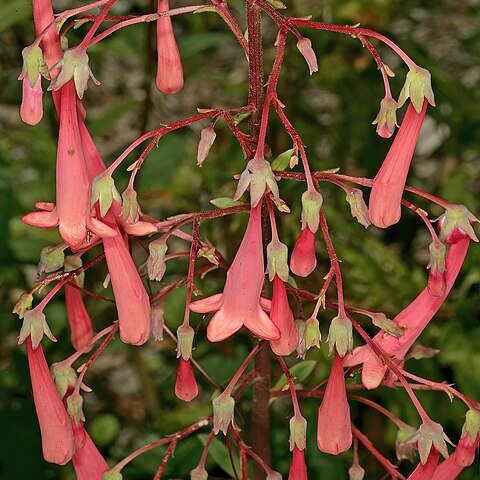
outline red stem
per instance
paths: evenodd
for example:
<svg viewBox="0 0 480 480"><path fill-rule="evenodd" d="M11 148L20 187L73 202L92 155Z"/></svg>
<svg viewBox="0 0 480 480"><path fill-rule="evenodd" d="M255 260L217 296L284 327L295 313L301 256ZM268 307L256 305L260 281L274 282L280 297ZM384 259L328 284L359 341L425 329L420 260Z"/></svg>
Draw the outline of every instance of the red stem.
<svg viewBox="0 0 480 480"><path fill-rule="evenodd" d="M352 423L352 432L355 436L375 458L389 473L393 477L401 480L405 480L405 477L397 471L395 466L386 458L375 448L370 440L356 427Z"/></svg>

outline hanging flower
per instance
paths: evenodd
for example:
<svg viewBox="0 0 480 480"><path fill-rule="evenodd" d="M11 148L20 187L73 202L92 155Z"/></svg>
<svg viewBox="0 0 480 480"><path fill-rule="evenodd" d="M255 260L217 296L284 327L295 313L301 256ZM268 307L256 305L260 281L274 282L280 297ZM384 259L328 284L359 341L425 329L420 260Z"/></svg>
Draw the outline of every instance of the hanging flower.
<svg viewBox="0 0 480 480"><path fill-rule="evenodd" d="M251 209L250 217L246 232L232 264L228 272L223 293L190 303L191 311L202 313L216 311L207 328L207 336L210 341L215 342L224 340L236 332L244 325L255 335L268 340L276 340L280 338L280 332L260 306L260 297L264 279L264 263L262 241L261 212L261 203Z"/></svg>
<svg viewBox="0 0 480 480"><path fill-rule="evenodd" d="M180 399L186 402L189 402L195 398L198 394L198 387L190 360L185 360L180 356L179 361L175 386L175 395Z"/></svg>
<svg viewBox="0 0 480 480"><path fill-rule="evenodd" d="M122 236L118 235L112 239L107 238L103 240L105 255L115 297L119 321L120 338L123 342L138 345L145 343L149 337L151 328L151 315L149 298L126 244Z"/></svg>
<svg viewBox="0 0 480 480"><path fill-rule="evenodd" d="M173 30L171 17L166 16L157 18L157 66L156 85L159 90L166 94L173 94L182 89L184 83L182 63L178 47ZM158 0L158 6L157 11L159 14L169 10L169 0Z"/></svg>
<svg viewBox="0 0 480 480"><path fill-rule="evenodd" d="M437 480L434 476L440 455L438 451L434 448L432 448L425 462L424 463L420 462L412 473L406 480Z"/></svg>
<svg viewBox="0 0 480 480"><path fill-rule="evenodd" d="M404 330L404 334L399 338L383 331L379 332L373 339L390 357L394 357L396 362L402 362L408 351L440 308L451 289L457 277L466 255L470 241L470 239L464 239L452 245L447 253L445 274L446 286L444 293L439 297L432 296L427 287L404 309L392 320ZM367 389L377 388L382 381L388 369L368 346L364 345L353 350L352 354L344 357L344 367L350 367L363 363L362 374L362 382Z"/></svg>
<svg viewBox="0 0 480 480"><path fill-rule="evenodd" d="M91 438L82 426L81 428L84 432L85 440L84 444L82 448L77 448L73 457L72 462L75 472L77 480L102 480L103 474L109 470L108 465Z"/></svg>
<svg viewBox="0 0 480 480"><path fill-rule="evenodd" d="M425 102L421 111L417 113L413 105L409 104L405 116L385 159L373 182L369 204L369 218L374 225L380 228L386 228L398 222L401 215L401 201L410 165L428 104Z"/></svg>
<svg viewBox="0 0 480 480"><path fill-rule="evenodd" d="M288 480L308 480L307 468L305 460L305 450L301 450L296 447L294 447L292 454L292 461L290 466Z"/></svg>
<svg viewBox="0 0 480 480"><path fill-rule="evenodd" d="M280 330L280 338L277 340L273 340L269 343L275 355L289 355L297 348L298 342L298 335L292 311L289 305L284 282L275 274L273 282L273 286L272 307L270 315L271 320L275 326Z"/></svg>
<svg viewBox="0 0 480 480"><path fill-rule="evenodd" d="M336 353L334 359L323 399L319 409L318 418L317 441L319 449L324 452L336 455L349 449L352 443L352 435L349 404L348 403L342 362L342 358Z"/></svg>
<svg viewBox="0 0 480 480"><path fill-rule="evenodd" d="M317 262L315 251L315 234L306 226L301 232L295 244L290 261L290 269L294 274L302 277L306 277L312 273L316 266Z"/></svg>
<svg viewBox="0 0 480 480"><path fill-rule="evenodd" d="M74 453L74 440L71 422L55 385L43 352L41 344L34 350L30 338L26 339L26 347L34 400L42 439L42 448L44 459L48 462L64 465L71 459Z"/></svg>

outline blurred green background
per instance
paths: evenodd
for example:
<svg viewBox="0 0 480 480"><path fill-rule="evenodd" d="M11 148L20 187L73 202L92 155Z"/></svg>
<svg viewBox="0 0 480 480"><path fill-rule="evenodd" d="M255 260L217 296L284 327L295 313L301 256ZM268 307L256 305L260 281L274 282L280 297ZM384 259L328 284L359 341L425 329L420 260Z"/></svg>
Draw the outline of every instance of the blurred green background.
<svg viewBox="0 0 480 480"><path fill-rule="evenodd" d="M20 293L33 285L41 248L59 242L57 232L26 227L20 219L38 201L54 201L56 119L48 93L45 97L45 116L40 126L27 127L19 120L21 49L34 40L29 0L1 0L0 11L0 365L0 479L74 479L73 468L48 465L42 459L24 349L15 345L20 323L10 312ZM421 0L286 0L287 11L295 16L313 15L313 19L370 27L388 35L432 73L437 109L429 108L408 183L480 212L480 53L480 1ZM154 25L138 25L122 30L89 51L92 69L103 86L91 85L86 94L87 123L107 164L144 131L195 113L197 108L242 106L246 101L247 66L242 52L214 12L175 18L174 23L185 71L185 88L169 98L154 88L155 67ZM378 137L372 124L383 94L382 80L367 50L351 37L319 32L304 32L312 41L319 60L319 73L311 76L291 37L278 90L286 111L306 143L312 168L318 170L340 167L345 174L374 177L391 142ZM202 393L189 405L177 400L173 393L176 365L174 346L169 339L136 349L114 340L86 377L94 392L85 395L86 426L107 460L114 463L145 443L182 428L209 412L213 388L197 375ZM417 216L405 211L400 223L384 232L372 227L366 230L352 219L342 190L324 183L325 212L342 265L348 304L395 315L426 285L429 235ZM212 198L232 196L236 184L232 176L245 168L241 150L221 120L216 125L217 140L202 170L196 166L196 148L203 123L165 136L151 153L138 176L137 190L144 211L160 218L179 213L209 209ZM441 350L435 359L408 362L407 369L435 380L453 382L465 393L480 400L479 249L473 244L451 295L420 340L421 344ZM196 340L195 358L219 385L225 386L251 348L251 339L244 331L226 342L209 345L202 325ZM302 411L309 421L307 459L311 478L346 479L352 452L332 457L319 452L314 441L318 398L302 402ZM375 411L351 401L352 419L393 462L396 429ZM288 448L288 420L293 412L288 396L272 402L273 467L286 475L290 459ZM463 422L464 406L440 393L422 392L418 395L432 418L440 423L456 442ZM244 231L246 215L201 224L201 233L213 242L228 260L232 259ZM45 312L59 344L43 343L50 364L72 354L62 295L57 295ZM180 443L164 477L186 479L198 460L205 437L195 435ZM302 185L280 181L281 194L293 211L279 220L281 239L291 247L298 233ZM367 394L414 426L419 421L404 392L383 388ZM296 381L308 389L327 377L330 361L324 349L308 352L306 373ZM126 467L124 478L134 480L152 477L163 455L161 450L153 450ZM231 470L223 437L213 443L207 464L212 478L230 478ZM165 303L165 322L175 330L183 318L185 290L179 288ZM273 113L267 140L274 156L292 147L289 139ZM86 303L97 330L116 319L113 306L87 298ZM317 271L298 286L317 292L329 267L324 245L319 241ZM392 52L381 46L379 52L397 75L391 82L395 97L400 91L407 70ZM120 0L111 14L144 13L155 10L150 1ZM236 419L248 443L251 388L238 405ZM103 291L104 264L86 274L86 288L111 297L111 290ZM217 270L195 284L205 294L219 291L224 274ZM264 23L266 69L273 62L275 26L266 19ZM381 478L384 473L361 446L360 459L369 479ZM163 285L184 275L188 264L185 260L170 261ZM407 198L428 211L433 219L443 211L407 193ZM479 457L459 478L466 480L480 477ZM228 3L243 26L243 3L237 0ZM332 312L325 311L319 317L325 339ZM78 44L86 26L69 32L70 45ZM129 177L119 170L115 181L122 192ZM57 12L78 2L55 1ZM139 265L146 260L142 248L134 248ZM170 251L187 249L182 242L171 242ZM281 375L277 364L273 361L273 385ZM406 473L413 467L404 461L399 470ZM185 4L172 0L171 8ZM299 363L292 354L288 364ZM313 306L304 304L307 315Z"/></svg>

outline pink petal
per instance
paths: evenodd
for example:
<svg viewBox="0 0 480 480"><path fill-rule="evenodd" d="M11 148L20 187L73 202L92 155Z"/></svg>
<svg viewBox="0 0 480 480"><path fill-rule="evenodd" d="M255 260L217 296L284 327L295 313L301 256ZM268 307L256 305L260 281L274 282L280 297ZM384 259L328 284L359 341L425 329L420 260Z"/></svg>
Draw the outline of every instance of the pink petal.
<svg viewBox="0 0 480 480"><path fill-rule="evenodd" d="M44 211L32 212L23 216L22 221L28 225L43 228L50 228L58 226L58 217L56 211Z"/></svg>
<svg viewBox="0 0 480 480"><path fill-rule="evenodd" d="M216 311L220 309L223 303L223 293L218 293L220 294L215 294L196 301L190 303L189 307L191 311L198 313L208 313Z"/></svg>

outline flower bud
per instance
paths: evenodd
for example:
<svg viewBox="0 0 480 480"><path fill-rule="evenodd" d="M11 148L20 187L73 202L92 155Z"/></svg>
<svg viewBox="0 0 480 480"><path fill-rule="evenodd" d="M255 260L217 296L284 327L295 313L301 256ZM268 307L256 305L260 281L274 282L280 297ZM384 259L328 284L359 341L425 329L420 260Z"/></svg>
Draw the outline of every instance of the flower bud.
<svg viewBox="0 0 480 480"><path fill-rule="evenodd" d="M440 240L449 244L453 244L464 238L470 237L474 242L479 242L472 225L480 221L463 205L458 204L450 207L445 212L438 220L438 224L440 228L440 232L439 236Z"/></svg>
<svg viewBox="0 0 480 480"><path fill-rule="evenodd" d="M368 208L363 198L363 192L359 189L353 188L348 191L346 197L346 201L350 204L351 212L352 216L357 219L360 224L367 228L371 225L368 212Z"/></svg>
<svg viewBox="0 0 480 480"><path fill-rule="evenodd" d="M177 358L181 357L185 360L189 360L192 355L194 332L193 328L189 325L181 325L177 330Z"/></svg>
<svg viewBox="0 0 480 480"><path fill-rule="evenodd" d="M85 422L85 417L83 411L83 397L79 394L71 394L67 399L67 411L72 420L74 424L78 425L82 422Z"/></svg>
<svg viewBox="0 0 480 480"><path fill-rule="evenodd" d="M297 47L300 52L306 61L309 69L310 75L318 71L318 62L314 51L310 39L302 37L297 41Z"/></svg>
<svg viewBox="0 0 480 480"><path fill-rule="evenodd" d="M312 233L316 233L318 229L319 225L319 216L320 212L323 202L323 197L318 191L314 190L308 190L303 193L301 198L302 202L302 215L301 213L302 231L307 225Z"/></svg>
<svg viewBox="0 0 480 480"><path fill-rule="evenodd" d="M197 158L197 165L201 167L204 161L208 155L211 148L215 140L216 136L213 124L212 124L205 128L201 130L201 137L198 145Z"/></svg>
<svg viewBox="0 0 480 480"><path fill-rule="evenodd" d="M190 480L207 480L208 478L208 473L203 465L199 465L194 469L190 472Z"/></svg>
<svg viewBox="0 0 480 480"><path fill-rule="evenodd" d="M306 447L306 438L307 422L305 418L299 414L291 418L289 423L290 431L290 440L289 438L290 451L292 451L295 447L303 451Z"/></svg>
<svg viewBox="0 0 480 480"><path fill-rule="evenodd" d="M69 388L69 387L74 388L76 384L77 380L77 375L75 371L72 367L68 365L64 365L60 363L55 363L51 365L50 370L54 379L56 387L58 391L61 398L63 399Z"/></svg>
<svg viewBox="0 0 480 480"><path fill-rule="evenodd" d="M212 400L213 409L213 431L215 435L222 431L226 435L229 427L233 422L234 417L234 413L235 401L228 393L224 392Z"/></svg>
<svg viewBox="0 0 480 480"><path fill-rule="evenodd" d="M295 324L298 334L299 342L298 340L297 350L296 348L298 358L305 359L306 353L305 334L306 326L306 322L302 320L297 320L296 319Z"/></svg>
<svg viewBox="0 0 480 480"><path fill-rule="evenodd" d="M65 258L64 251L67 247L64 243L56 246L50 246L43 248L40 254L40 261L38 267L38 271L39 275L46 273L50 273L60 269L64 267Z"/></svg>
<svg viewBox="0 0 480 480"><path fill-rule="evenodd" d="M82 100L89 78L91 78L97 86L101 84L94 76L89 67L89 57L84 49L73 48L64 52L63 57L53 68L63 67L57 77L53 79L48 89L50 90L57 91L72 79L73 79L78 97Z"/></svg>
<svg viewBox="0 0 480 480"><path fill-rule="evenodd" d="M167 251L168 247L164 239L162 238L152 241L149 245L149 256L147 262L147 267L149 279L152 280L161 281L163 277L166 270L165 255Z"/></svg>
<svg viewBox="0 0 480 480"><path fill-rule="evenodd" d="M139 219L140 210L139 205L137 199L137 192L131 188L127 188L122 195L122 215L126 222L130 224L136 223Z"/></svg>
<svg viewBox="0 0 480 480"><path fill-rule="evenodd" d="M304 333L305 345L306 351L315 346L320 349L321 333L319 327L319 323L318 319L314 317L310 317L305 323L305 329Z"/></svg>
<svg viewBox="0 0 480 480"><path fill-rule="evenodd" d="M56 342L57 340L53 335L46 321L46 318L42 311L36 309L29 310L25 312L23 322L18 339L18 344L22 344L27 338L29 336L31 337L32 347L35 350L40 344L45 334L51 341Z"/></svg>
<svg viewBox="0 0 480 480"><path fill-rule="evenodd" d="M31 308L33 301L33 296L32 294L28 292L24 292L20 297L13 309L12 312L13 313L18 315L20 319L24 318L26 312Z"/></svg>
<svg viewBox="0 0 480 480"><path fill-rule="evenodd" d="M290 261L290 269L294 274L302 277L306 277L312 273L317 264L315 249L315 235L307 225L301 232L295 244Z"/></svg>
<svg viewBox="0 0 480 480"><path fill-rule="evenodd" d="M358 462L354 462L348 471L349 475L349 480L363 480L365 475L365 471Z"/></svg>
<svg viewBox="0 0 480 480"><path fill-rule="evenodd" d="M329 351L330 355L335 349L342 358L353 349L353 340L352 323L347 317L336 316L332 321L330 325L328 337Z"/></svg>
<svg viewBox="0 0 480 480"><path fill-rule="evenodd" d="M431 84L431 75L429 71L423 68L416 66L415 68L411 68L407 74L405 83L400 93L398 101L398 107L401 108L409 97L417 113L421 112L423 106L424 100L427 100L430 105L435 106L435 102L434 95Z"/></svg>
<svg viewBox="0 0 480 480"><path fill-rule="evenodd" d="M115 186L114 180L110 174L106 173L103 173L94 178L91 189L91 206L94 206L98 200L101 217L104 217L110 208L114 200L121 204L122 200L118 191Z"/></svg>
<svg viewBox="0 0 480 480"><path fill-rule="evenodd" d="M163 302L159 302L152 306L151 311L151 332L152 336L155 341L163 341L164 319L164 313Z"/></svg>
<svg viewBox="0 0 480 480"><path fill-rule="evenodd" d="M198 394L198 387L190 360L185 360L180 356L175 386L175 395L180 399L186 402L189 402L195 398Z"/></svg>
<svg viewBox="0 0 480 480"><path fill-rule="evenodd" d="M289 274L288 259L288 247L278 240L273 239L267 246L267 272L269 276L269 280L272 282L276 274L284 283L288 281Z"/></svg>
<svg viewBox="0 0 480 480"><path fill-rule="evenodd" d="M398 106L394 99L390 96L382 99L380 103L380 110L376 118L372 123L373 125L377 125L376 131L379 136L385 138L390 138L393 134L396 126L398 126L397 123L396 113Z"/></svg>

